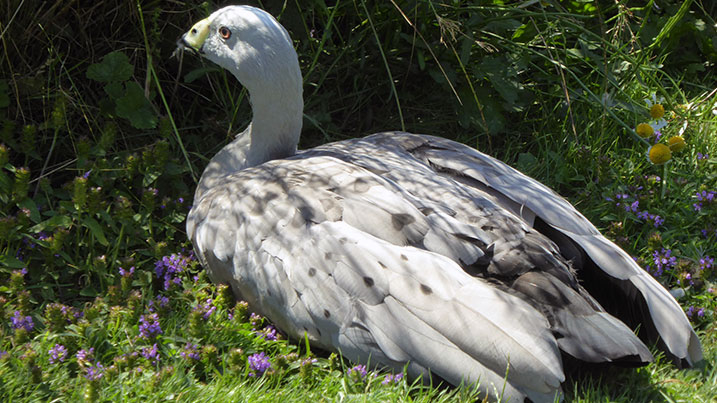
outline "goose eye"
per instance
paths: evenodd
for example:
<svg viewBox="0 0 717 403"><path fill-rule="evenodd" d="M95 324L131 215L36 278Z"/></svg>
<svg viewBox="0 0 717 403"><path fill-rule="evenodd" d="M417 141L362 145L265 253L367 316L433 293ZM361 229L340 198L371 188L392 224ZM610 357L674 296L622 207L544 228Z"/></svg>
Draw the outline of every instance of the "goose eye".
<svg viewBox="0 0 717 403"><path fill-rule="evenodd" d="M221 37L226 40L230 38L231 36L231 32L227 27L221 26L218 31Z"/></svg>

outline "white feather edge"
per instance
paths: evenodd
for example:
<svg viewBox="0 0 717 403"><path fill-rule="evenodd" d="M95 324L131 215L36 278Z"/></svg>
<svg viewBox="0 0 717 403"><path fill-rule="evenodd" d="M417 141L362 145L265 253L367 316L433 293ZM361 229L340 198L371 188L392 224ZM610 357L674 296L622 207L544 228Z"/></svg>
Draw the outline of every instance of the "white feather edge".
<svg viewBox="0 0 717 403"><path fill-rule="evenodd" d="M437 153L430 158L433 163L461 172L493 188L519 205L528 207L534 214L578 243L603 271L615 278L630 281L641 293L645 299L657 330L668 349L676 356L685 359L692 365L702 360L702 350L700 342L681 307L665 288L643 269L623 250L600 234L594 226L566 200L544 185L500 161L476 150L444 139L426 136L436 143L455 151L449 159Z"/></svg>

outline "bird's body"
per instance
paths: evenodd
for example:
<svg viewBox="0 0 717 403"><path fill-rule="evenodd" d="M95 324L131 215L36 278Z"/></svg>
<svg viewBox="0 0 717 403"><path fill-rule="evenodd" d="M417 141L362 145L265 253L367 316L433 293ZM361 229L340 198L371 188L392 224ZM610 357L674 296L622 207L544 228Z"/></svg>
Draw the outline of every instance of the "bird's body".
<svg viewBox="0 0 717 403"><path fill-rule="evenodd" d="M224 7L197 25L184 37L185 43L234 73L249 90L255 118L249 128L210 162L197 189L186 227L196 251L213 281L231 284L235 294L294 338L307 337L319 347L339 351L351 360L402 369L407 364L410 375L435 374L454 384L479 382L486 394L512 401L553 401L564 379L563 358L590 363L613 362L639 366L653 359L648 349L624 322L643 327L645 339L656 341L676 364L687 367L701 359L700 343L676 300L624 252L601 235L573 206L543 185L485 154L450 140L401 132L387 132L295 152L303 105L297 59L285 30L269 14L249 6ZM601 305L629 308L607 312ZM268 72L267 66L277 63L283 67ZM260 57L266 51L271 63Z"/></svg>

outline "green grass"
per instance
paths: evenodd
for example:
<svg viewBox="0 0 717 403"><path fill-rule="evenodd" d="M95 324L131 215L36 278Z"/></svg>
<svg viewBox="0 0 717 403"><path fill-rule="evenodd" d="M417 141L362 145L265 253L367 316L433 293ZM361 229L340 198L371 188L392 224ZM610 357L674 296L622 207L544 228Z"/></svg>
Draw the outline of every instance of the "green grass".
<svg viewBox="0 0 717 403"><path fill-rule="evenodd" d="M169 400L192 401L476 401L479 397L471 389L425 384L409 378L383 385L387 373L378 369L362 378L350 370L354 365L295 340L266 340L261 335L269 323L250 315L221 288L209 283L192 255L183 226L197 179L208 159L251 120L246 92L229 74L196 57L170 58L177 36L218 6L157 2L100 1L88 8L75 3L10 0L0 15L0 338L0 401L142 401ZM716 355L717 269L705 259L717 257L717 203L706 198L717 189L717 96L715 92L715 5L707 1L663 1L658 6L609 1L547 1L516 8L521 2L481 1L466 5L450 2L344 1L328 6L322 1L264 5L287 26L296 42L304 75L306 105L302 147L398 128L456 139L496 156L556 189L670 289L685 290L679 301L691 317L705 348L705 365L695 370L678 370L662 360L637 370L614 370L582 376L564 384L567 401L713 401L717 395ZM650 163L645 154L655 139L640 140L633 128L651 120L645 101L654 94L664 98L667 122L659 142L681 133L688 145L663 166ZM155 274L155 263L175 253L188 258L182 270L169 276ZM262 376L252 376L248 358L262 351L270 358L271 369ZM142 320L148 321L152 304L163 333L143 336ZM653 257L669 251L672 260L659 273ZM50 362L56 344L68 351L63 361ZM104 367L100 379L87 380L88 368ZM29 316L34 324L28 332L13 325ZM81 360L76 353L93 348L93 355ZM149 355L155 344L159 360Z"/></svg>

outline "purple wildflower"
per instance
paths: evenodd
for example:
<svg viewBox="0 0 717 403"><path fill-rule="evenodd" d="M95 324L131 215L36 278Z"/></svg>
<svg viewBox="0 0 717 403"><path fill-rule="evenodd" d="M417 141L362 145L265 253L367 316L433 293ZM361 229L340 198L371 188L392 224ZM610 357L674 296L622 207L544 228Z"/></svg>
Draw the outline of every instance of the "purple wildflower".
<svg viewBox="0 0 717 403"><path fill-rule="evenodd" d="M152 365L157 365L158 362L160 358L156 343L154 343L152 347L147 347L142 349L141 354L144 358L150 361L151 361Z"/></svg>
<svg viewBox="0 0 717 403"><path fill-rule="evenodd" d="M197 361L200 359L200 355L198 351L198 345L188 342L187 342L185 346L183 351L180 354L181 357L187 360L192 361Z"/></svg>
<svg viewBox="0 0 717 403"><path fill-rule="evenodd" d="M13 316L11 319L13 329L18 329L22 328L29 332L34 329L34 323L31 316L22 316L21 311L15 311Z"/></svg>
<svg viewBox="0 0 717 403"><path fill-rule="evenodd" d="M82 175L82 178L87 179L89 178L91 171L91 170L87 171Z"/></svg>
<svg viewBox="0 0 717 403"><path fill-rule="evenodd" d="M697 312L697 316L701 318L702 317L704 317L705 311L704 313L704 308L700 308Z"/></svg>
<svg viewBox="0 0 717 403"><path fill-rule="evenodd" d="M173 254L169 256L165 256L160 260L155 263L155 273L158 278L163 279L164 289L168 290L172 284L178 284L182 282L177 275L185 270L191 259L192 258L184 256L181 254Z"/></svg>
<svg viewBox="0 0 717 403"><path fill-rule="evenodd" d="M203 319L207 320L216 310L216 306L213 305L213 303L212 299L207 299L202 307L202 309L204 312Z"/></svg>
<svg viewBox="0 0 717 403"><path fill-rule="evenodd" d="M104 368L101 363L98 363L94 366L89 366L85 368L86 373L85 373L84 377L90 381L97 381L101 379L104 375Z"/></svg>
<svg viewBox="0 0 717 403"><path fill-rule="evenodd" d="M653 261L657 269L661 272L664 270L672 270L677 264L677 258L671 255L672 250L668 249L661 248L661 252L655 251L653 253Z"/></svg>
<svg viewBox="0 0 717 403"><path fill-rule="evenodd" d="M268 341L273 341L277 340L277 329L270 325L263 329L259 332L254 332L256 333L261 337Z"/></svg>
<svg viewBox="0 0 717 403"><path fill-rule="evenodd" d="M150 300L147 305L149 312L153 313L157 311L158 310L166 308L169 304L169 299L165 296L160 295L154 298L154 300Z"/></svg>
<svg viewBox="0 0 717 403"><path fill-rule="evenodd" d="M53 364L57 362L63 362L67 356L67 349L63 345L59 344L54 344L56 345L47 352L50 354L49 363Z"/></svg>
<svg viewBox="0 0 717 403"><path fill-rule="evenodd" d="M381 382L383 385L387 385L393 383L398 383L402 380L403 376L403 373L399 373L394 375L389 374L385 376L384 380Z"/></svg>
<svg viewBox="0 0 717 403"><path fill-rule="evenodd" d="M686 311L686 315L690 318L692 318L693 314L694 314L695 310L694 306L689 306L687 310Z"/></svg>
<svg viewBox="0 0 717 403"><path fill-rule="evenodd" d="M82 349L77 352L76 355L77 360L82 364L87 363L88 363L92 360L95 349L94 348L90 348L89 350Z"/></svg>
<svg viewBox="0 0 717 403"><path fill-rule="evenodd" d="M361 365L359 364L349 369L348 374L350 375L357 374L353 376L357 376L362 379L367 375L367 370L365 365Z"/></svg>
<svg viewBox="0 0 717 403"><path fill-rule="evenodd" d="M131 277L133 274L135 270L135 268L133 265L129 270L125 270L121 267L119 267L119 274L124 277Z"/></svg>
<svg viewBox="0 0 717 403"><path fill-rule="evenodd" d="M253 376L260 376L264 374L267 370L271 368L271 364L268 359L263 352L259 352L261 353L254 354L248 357L248 361L250 370L253 371L248 375Z"/></svg>
<svg viewBox="0 0 717 403"><path fill-rule="evenodd" d="M664 219L659 216L660 215L656 215L653 217L655 229L661 226L664 222Z"/></svg>
<svg viewBox="0 0 717 403"><path fill-rule="evenodd" d="M140 322L139 329L141 336L147 339L153 339L157 336L164 333L163 332L160 325L158 315L155 313L147 315L142 315L140 318Z"/></svg>
<svg viewBox="0 0 717 403"><path fill-rule="evenodd" d="M194 307L193 311L201 314L204 320L208 320L213 314L216 310L216 306L213 305L213 299L207 299L204 303Z"/></svg>
<svg viewBox="0 0 717 403"><path fill-rule="evenodd" d="M655 133L655 143L656 145L659 141L662 135L662 134L659 130L655 130L654 135Z"/></svg>
<svg viewBox="0 0 717 403"><path fill-rule="evenodd" d="M710 269L715 266L714 265L714 259L709 256L705 256L699 260L699 269L701 270Z"/></svg>

